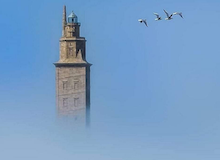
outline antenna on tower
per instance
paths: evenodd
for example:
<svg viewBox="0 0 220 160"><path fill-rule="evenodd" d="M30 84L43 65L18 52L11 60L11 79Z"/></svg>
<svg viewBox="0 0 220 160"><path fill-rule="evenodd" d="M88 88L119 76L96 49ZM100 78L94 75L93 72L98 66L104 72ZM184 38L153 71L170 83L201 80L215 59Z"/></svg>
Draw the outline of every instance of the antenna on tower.
<svg viewBox="0 0 220 160"><path fill-rule="evenodd" d="M65 36L65 32L66 18L66 6L64 4L63 11L63 19L62 28L63 26L62 31L62 36Z"/></svg>

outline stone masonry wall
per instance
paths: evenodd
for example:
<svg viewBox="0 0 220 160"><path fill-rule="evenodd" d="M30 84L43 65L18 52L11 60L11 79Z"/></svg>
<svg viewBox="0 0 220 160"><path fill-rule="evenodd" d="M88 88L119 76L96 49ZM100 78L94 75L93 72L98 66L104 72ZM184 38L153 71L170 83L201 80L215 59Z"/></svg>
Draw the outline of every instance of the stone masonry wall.
<svg viewBox="0 0 220 160"><path fill-rule="evenodd" d="M58 111L61 112L72 112L76 110L85 109L86 107L86 68L84 67L57 67L56 70L57 94L57 99Z"/></svg>

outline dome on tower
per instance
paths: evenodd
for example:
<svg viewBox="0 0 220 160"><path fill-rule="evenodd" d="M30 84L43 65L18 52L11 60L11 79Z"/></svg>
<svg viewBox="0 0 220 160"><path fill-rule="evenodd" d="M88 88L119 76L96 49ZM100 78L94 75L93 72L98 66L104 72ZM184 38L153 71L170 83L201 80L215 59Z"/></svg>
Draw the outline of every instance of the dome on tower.
<svg viewBox="0 0 220 160"><path fill-rule="evenodd" d="M74 14L73 10L70 15L68 17L68 23L78 23L78 17Z"/></svg>

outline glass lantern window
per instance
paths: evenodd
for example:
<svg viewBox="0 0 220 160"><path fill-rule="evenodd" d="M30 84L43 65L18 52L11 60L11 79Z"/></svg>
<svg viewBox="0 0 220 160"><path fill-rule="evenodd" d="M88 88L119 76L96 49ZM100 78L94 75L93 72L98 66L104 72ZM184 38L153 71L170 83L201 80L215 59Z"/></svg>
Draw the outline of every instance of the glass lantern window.
<svg viewBox="0 0 220 160"><path fill-rule="evenodd" d="M77 17L70 17L69 19L68 17L68 22L71 23L78 23L78 21Z"/></svg>

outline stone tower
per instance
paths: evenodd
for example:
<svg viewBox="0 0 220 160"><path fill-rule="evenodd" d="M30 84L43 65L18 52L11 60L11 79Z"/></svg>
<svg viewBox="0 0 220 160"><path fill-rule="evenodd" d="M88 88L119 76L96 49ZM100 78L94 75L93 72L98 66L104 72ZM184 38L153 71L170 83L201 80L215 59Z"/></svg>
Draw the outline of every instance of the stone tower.
<svg viewBox="0 0 220 160"><path fill-rule="evenodd" d="M86 61L86 50L85 43L86 41L84 37L80 37L80 24L77 17L73 12L66 18L66 6L64 6L63 11L62 32L62 36L60 39L60 57L58 62L54 63L56 67L56 88L57 110L59 115L73 115L77 119L82 119L79 121L85 121L88 125L89 121L90 99L90 68L91 64Z"/></svg>

